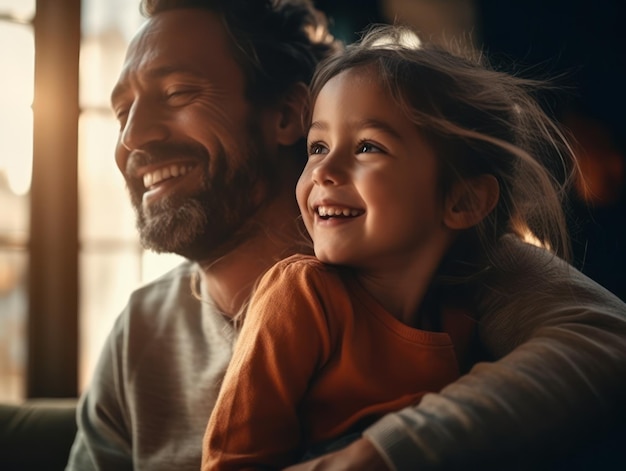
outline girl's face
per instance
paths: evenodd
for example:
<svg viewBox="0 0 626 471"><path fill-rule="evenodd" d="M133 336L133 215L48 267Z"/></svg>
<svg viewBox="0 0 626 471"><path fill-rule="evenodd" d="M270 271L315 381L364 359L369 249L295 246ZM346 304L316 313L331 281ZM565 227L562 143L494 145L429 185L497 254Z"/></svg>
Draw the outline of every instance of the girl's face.
<svg viewBox="0 0 626 471"><path fill-rule="evenodd" d="M307 142L309 159L297 185L296 194L305 225L313 241L316 257L327 263L347 265L365 269L387 267L392 268L441 253L447 243L449 234L443 222L443 204L437 190L437 163L434 151L413 123L406 118L379 83L369 67L343 71L325 84L315 102Z"/></svg>

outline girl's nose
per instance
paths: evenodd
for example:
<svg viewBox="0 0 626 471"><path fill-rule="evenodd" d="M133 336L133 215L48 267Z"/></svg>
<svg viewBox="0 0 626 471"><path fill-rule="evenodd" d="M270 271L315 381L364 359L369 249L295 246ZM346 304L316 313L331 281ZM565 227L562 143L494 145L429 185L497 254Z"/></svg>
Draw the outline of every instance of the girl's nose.
<svg viewBox="0 0 626 471"><path fill-rule="evenodd" d="M314 166L311 173L313 182L318 185L341 185L345 180L346 173L345 164L337 152L328 154Z"/></svg>

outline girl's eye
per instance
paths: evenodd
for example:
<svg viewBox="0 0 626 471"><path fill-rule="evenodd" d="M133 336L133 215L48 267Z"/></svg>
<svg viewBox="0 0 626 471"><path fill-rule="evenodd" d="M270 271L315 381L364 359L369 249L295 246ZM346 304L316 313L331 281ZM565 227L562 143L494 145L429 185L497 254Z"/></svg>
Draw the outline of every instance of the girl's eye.
<svg viewBox="0 0 626 471"><path fill-rule="evenodd" d="M368 153L376 153L383 152L383 150L379 147L371 143L367 142L361 142L357 147L357 154Z"/></svg>
<svg viewBox="0 0 626 471"><path fill-rule="evenodd" d="M323 154L327 152L325 146L324 146L319 143L313 143L308 146L309 152L308 150L309 155Z"/></svg>

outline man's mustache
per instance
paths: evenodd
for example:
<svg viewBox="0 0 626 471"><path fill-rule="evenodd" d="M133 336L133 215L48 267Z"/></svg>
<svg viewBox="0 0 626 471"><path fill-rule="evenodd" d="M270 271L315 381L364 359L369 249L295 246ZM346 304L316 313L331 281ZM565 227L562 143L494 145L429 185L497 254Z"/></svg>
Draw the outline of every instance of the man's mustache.
<svg viewBox="0 0 626 471"><path fill-rule="evenodd" d="M126 170L126 175L135 175L138 168L156 164L174 159L188 159L197 161L208 162L209 158L209 154L205 148L197 144L177 142L170 142L166 143L151 143L139 149L134 150L130 153L127 161Z"/></svg>

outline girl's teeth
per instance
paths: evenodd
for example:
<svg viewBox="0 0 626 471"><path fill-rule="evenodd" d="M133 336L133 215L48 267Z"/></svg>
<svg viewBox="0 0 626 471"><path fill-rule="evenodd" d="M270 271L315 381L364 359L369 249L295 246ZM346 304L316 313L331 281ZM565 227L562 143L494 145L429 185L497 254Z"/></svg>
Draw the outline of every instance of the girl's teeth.
<svg viewBox="0 0 626 471"><path fill-rule="evenodd" d="M355 209L344 208L322 207L318 207L318 214L323 217L334 217L338 216L349 217L354 217L359 215L359 211Z"/></svg>

